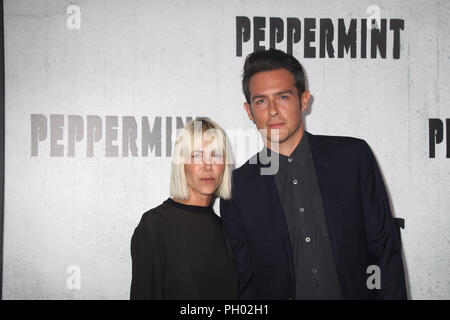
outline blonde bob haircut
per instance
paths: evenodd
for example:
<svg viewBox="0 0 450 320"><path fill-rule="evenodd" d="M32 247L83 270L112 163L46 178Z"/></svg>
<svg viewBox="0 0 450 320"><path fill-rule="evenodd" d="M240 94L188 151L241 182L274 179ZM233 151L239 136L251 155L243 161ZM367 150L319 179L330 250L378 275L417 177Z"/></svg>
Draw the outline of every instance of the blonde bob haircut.
<svg viewBox="0 0 450 320"><path fill-rule="evenodd" d="M214 151L215 154L220 154L225 165L223 176L223 180L215 192L214 195L223 199L230 199L232 186L231 177L232 171L231 150L227 146L227 140L225 132L218 124L211 120L206 118L198 118L187 123L185 127L179 133L175 143L171 166L170 193L171 197L181 200L187 200L189 197L189 190L185 173L184 164L193 162L191 156L194 150L202 149L203 141L211 141L208 145L208 150Z"/></svg>

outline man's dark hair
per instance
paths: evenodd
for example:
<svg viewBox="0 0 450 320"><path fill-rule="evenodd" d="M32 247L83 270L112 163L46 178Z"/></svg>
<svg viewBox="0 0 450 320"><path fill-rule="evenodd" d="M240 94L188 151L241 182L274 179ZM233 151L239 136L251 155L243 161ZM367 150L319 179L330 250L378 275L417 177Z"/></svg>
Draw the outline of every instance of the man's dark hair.
<svg viewBox="0 0 450 320"><path fill-rule="evenodd" d="M295 80L295 85L298 91L299 98L305 90L305 78L303 68L299 61L294 57L280 50L274 49L267 50L254 52L248 55L246 58L244 66L242 83L242 87L247 103L251 103L249 87L250 78L257 73L262 72L283 69L283 68L289 71L293 76Z"/></svg>

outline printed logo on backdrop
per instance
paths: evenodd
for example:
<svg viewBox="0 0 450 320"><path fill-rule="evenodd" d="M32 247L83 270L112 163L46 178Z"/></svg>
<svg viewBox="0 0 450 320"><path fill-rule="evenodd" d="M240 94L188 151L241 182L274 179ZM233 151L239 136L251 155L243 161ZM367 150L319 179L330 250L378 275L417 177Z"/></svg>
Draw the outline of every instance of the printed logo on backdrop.
<svg viewBox="0 0 450 320"><path fill-rule="evenodd" d="M442 158L445 151L446 158L450 158L450 119L445 119L445 126L444 121L438 118L429 119L429 158L436 158L436 151L438 148L438 154L442 154ZM445 132L446 141L444 145L444 133Z"/></svg>
<svg viewBox="0 0 450 320"><path fill-rule="evenodd" d="M110 116L89 115L85 116L77 115L49 114L30 114L31 146L31 156L70 157L171 157L173 144L179 132L194 117L170 116L143 117L125 116ZM234 154L248 155L250 146L255 146L258 150L262 148L262 142L259 138L259 134L268 135L263 128L259 133L252 128L246 129L234 128L226 130L227 142L227 150L231 149ZM267 174L279 166L276 157L267 156L265 165L270 164ZM234 161L232 156L228 161ZM196 119L207 117L196 117Z"/></svg>
<svg viewBox="0 0 450 320"><path fill-rule="evenodd" d="M151 117L143 116L139 118L132 116L110 116L88 115L84 117L80 115L74 115L52 114L48 116L43 114L31 114L31 157L46 155L52 157L74 157L78 156L91 157L99 156L112 157L121 157L136 156L170 157L172 153L172 143L178 130L182 129L188 121L192 121L193 117L169 116L161 116ZM163 151L163 141L166 147ZM103 154L99 153L104 150Z"/></svg>
<svg viewBox="0 0 450 320"><path fill-rule="evenodd" d="M357 58L366 59L386 58L401 59L401 33L404 29L405 23L403 19L395 18L389 19L381 18L381 9L377 6L373 5L368 7L366 13L370 15L360 19L353 18L349 19L315 18L307 17L303 18L295 17L260 17L236 16L236 56L240 57L252 52L272 48L280 49L292 55L294 51L301 52L304 58L343 58L347 56L353 59Z"/></svg>
<svg viewBox="0 0 450 320"><path fill-rule="evenodd" d="M173 144L179 132L194 117L169 116L143 117L125 116L111 116L88 115L84 117L80 115L45 114L31 114L31 156L71 157L171 157ZM233 164L236 160L232 154L248 156L250 147L255 145L258 151L263 145L259 135L267 136L267 130L263 129L256 131L252 128L248 129L236 128L226 130L226 150L232 150L226 161ZM279 158L274 153L269 155L263 155L261 162L264 166L261 170L261 175L270 175L278 172ZM278 130L274 130L271 134L276 141L278 137ZM253 156L249 163L255 164L257 158ZM278 150L278 144L273 142L272 145L274 150ZM207 117L196 117L196 119Z"/></svg>

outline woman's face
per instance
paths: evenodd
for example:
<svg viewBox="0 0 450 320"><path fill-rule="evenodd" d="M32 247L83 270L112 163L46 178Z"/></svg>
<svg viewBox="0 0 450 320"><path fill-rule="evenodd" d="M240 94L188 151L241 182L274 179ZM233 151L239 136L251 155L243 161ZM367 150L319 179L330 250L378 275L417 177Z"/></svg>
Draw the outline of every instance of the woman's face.
<svg viewBox="0 0 450 320"><path fill-rule="evenodd" d="M190 162L184 164L186 180L189 188L189 196L191 200L213 195L222 182L225 165L225 156L220 150L216 151L210 146L210 141L203 139L202 146L201 148L195 148L191 154Z"/></svg>

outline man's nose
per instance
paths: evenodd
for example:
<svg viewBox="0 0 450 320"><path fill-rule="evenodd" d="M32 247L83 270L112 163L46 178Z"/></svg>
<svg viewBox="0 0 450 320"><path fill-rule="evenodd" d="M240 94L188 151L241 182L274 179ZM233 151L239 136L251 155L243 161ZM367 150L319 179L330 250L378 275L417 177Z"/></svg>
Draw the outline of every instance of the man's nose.
<svg viewBox="0 0 450 320"><path fill-rule="evenodd" d="M277 102L273 100L269 100L268 111L269 115L274 116L278 115L279 111Z"/></svg>

